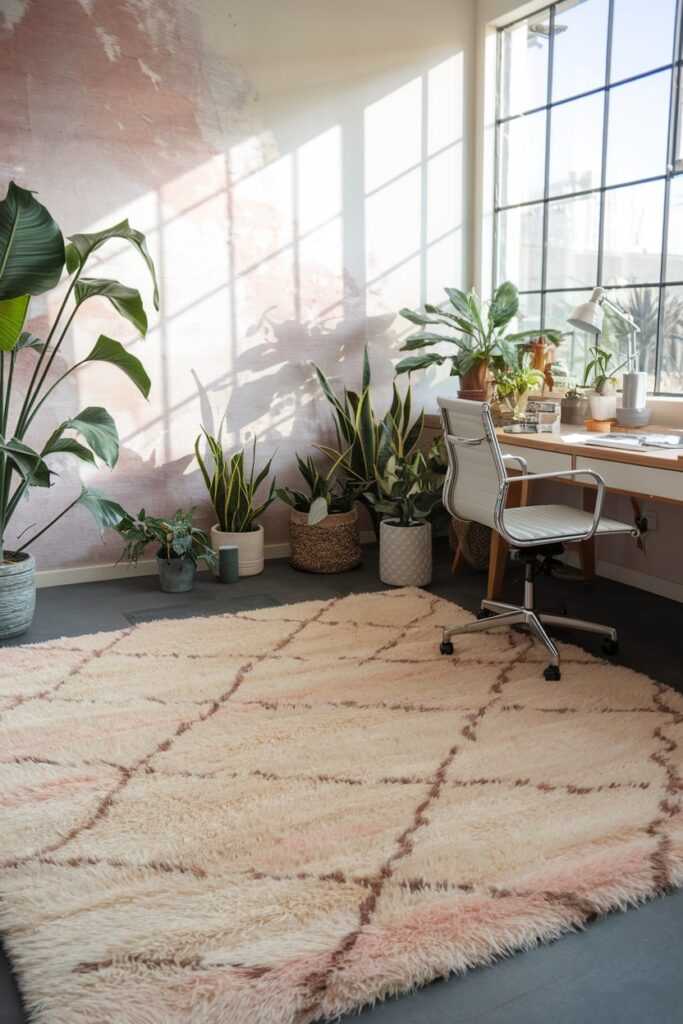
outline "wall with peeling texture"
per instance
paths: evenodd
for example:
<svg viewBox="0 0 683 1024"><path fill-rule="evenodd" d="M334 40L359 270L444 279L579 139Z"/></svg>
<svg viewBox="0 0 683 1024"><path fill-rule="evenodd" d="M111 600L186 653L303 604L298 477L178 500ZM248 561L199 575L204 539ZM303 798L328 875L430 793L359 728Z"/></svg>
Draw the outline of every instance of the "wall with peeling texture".
<svg viewBox="0 0 683 1024"><path fill-rule="evenodd" d="M310 362L317 361L338 384L357 382L363 345L369 340L379 403L386 397L404 326L394 315L400 306L437 299L444 284L469 285L467 192L471 137L474 0L376 0L0 0L0 185L12 179L35 190L67 233L107 226L125 217L146 234L160 274L161 308L141 341L97 299L81 312L66 346L69 361L85 354L101 331L121 340L144 361L154 384L148 403L116 371L88 366L73 376L43 420L40 435L89 404L104 404L115 416L123 442L117 470L89 470L64 458L56 485L48 492L34 491L15 526L20 530L67 504L84 482L100 487L134 512L142 505L161 514L197 503L206 525L212 518L191 449L200 424L215 430L223 418L228 446L258 435L262 458L274 452L279 482L294 480L293 454L331 435L328 410L314 382ZM77 510L41 539L35 550L40 569L112 562L119 553L115 536L102 543L86 513ZM141 287L151 309L150 291L140 259L115 244L105 250L95 272ZM278 504L269 511L265 525L270 542L286 540L288 511ZM35 300L33 330L43 332L60 299L58 294ZM426 397L430 380L419 384Z"/></svg>

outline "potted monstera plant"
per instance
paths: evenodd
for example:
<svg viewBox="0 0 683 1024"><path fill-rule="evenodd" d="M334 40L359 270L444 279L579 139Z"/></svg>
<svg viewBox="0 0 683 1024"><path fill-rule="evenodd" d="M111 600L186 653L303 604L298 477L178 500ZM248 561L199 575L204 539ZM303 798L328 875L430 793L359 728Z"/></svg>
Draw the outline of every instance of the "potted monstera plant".
<svg viewBox="0 0 683 1024"><path fill-rule="evenodd" d="M91 405L62 421L38 446L34 440L46 404L57 389L84 365L103 361L123 372L146 398L151 384L141 362L118 341L100 334L88 355L62 370L55 360L64 357L64 344L72 324L84 304L96 296L103 297L144 336L147 329L147 318L139 291L115 281L85 275L91 256L111 239L122 239L136 248L145 261L153 281L155 305L158 309L158 292L154 267L143 235L124 221L100 232L72 235L65 246L62 232L46 208L28 191L11 182L4 200L0 201L0 639L20 634L31 624L35 602L35 562L27 548L77 504L90 510L101 532L121 521L126 512L96 489L87 487L35 533L8 549L5 540L20 503L32 487L51 487L56 474L52 468L54 457L67 455L91 465L101 462L113 470L119 455L119 436L113 419L105 408ZM24 329L30 310L31 298L48 292L57 285L66 266L68 278L58 311L44 340ZM28 375L28 385L20 391L16 383Z"/></svg>
<svg viewBox="0 0 683 1024"><path fill-rule="evenodd" d="M508 366L517 366L517 347L523 342L540 334L538 329L509 333L508 327L519 311L518 288L507 280L498 287L490 301L482 302L474 289L467 293L455 288L445 288L450 308L426 304L423 312L404 308L400 310L400 315L422 329L410 335L402 347L402 351L430 349L443 343L453 346L450 354L428 351L406 357L397 364L395 371L399 374L449 362L451 376L459 377L459 397L478 401L489 400L491 393L490 366L494 359L502 360ZM543 330L544 336L557 345L561 339L560 331ZM444 334L445 327L450 333Z"/></svg>

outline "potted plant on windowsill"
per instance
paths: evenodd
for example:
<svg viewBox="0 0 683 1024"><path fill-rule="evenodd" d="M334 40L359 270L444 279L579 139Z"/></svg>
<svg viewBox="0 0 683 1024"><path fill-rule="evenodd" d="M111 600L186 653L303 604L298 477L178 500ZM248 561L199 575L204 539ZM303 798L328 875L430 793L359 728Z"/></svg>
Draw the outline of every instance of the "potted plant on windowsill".
<svg viewBox="0 0 683 1024"><path fill-rule="evenodd" d="M598 346L592 346L589 351L593 358L587 364L584 377L584 387L593 388L588 393L591 416L594 420L603 421L616 419L617 404L616 375L628 362L628 358L613 369L610 365L613 360L613 354L609 351Z"/></svg>
<svg viewBox="0 0 683 1024"><path fill-rule="evenodd" d="M226 459L222 447L220 434L214 439L207 431L202 430L215 466L211 474L199 450L201 435L195 441L195 453L218 521L211 529L211 541L215 553L222 546L236 546L238 550L238 568L239 576L257 575L264 570L264 528L257 521L275 499L275 479L272 478L266 499L257 504L257 492L268 476L272 462L272 456L259 473L255 476L256 440L254 436L251 457L251 465L248 475L245 466L245 448Z"/></svg>
<svg viewBox="0 0 683 1024"><path fill-rule="evenodd" d="M331 573L347 571L361 564L362 556L357 512L354 504L359 495L359 486L347 478L342 481L335 478L335 466L325 475L321 474L310 456L305 461L296 455L299 470L309 492L307 493L287 487L276 489L277 496L291 508L290 519L290 564L295 568L306 572Z"/></svg>
<svg viewBox="0 0 683 1024"><path fill-rule="evenodd" d="M442 478L431 471L423 454L418 450L410 460L398 460L392 456L389 460L384 473L377 481L379 496L372 492L366 492L366 498L380 516L380 578L384 583L397 586L424 586L432 580L432 530L428 517L440 502Z"/></svg>
<svg viewBox="0 0 683 1024"><path fill-rule="evenodd" d="M590 414L590 404L588 396L582 393L575 384L566 391L561 400L561 422L570 425L583 425Z"/></svg>
<svg viewBox="0 0 683 1024"><path fill-rule="evenodd" d="M30 192L11 182L4 200L0 201L0 639L18 635L30 626L35 604L35 562L26 548L78 504L92 513L100 532L121 522L126 510L93 488L83 487L80 494L12 552L6 548L8 525L31 487L50 487L56 474L50 467L53 457L70 456L92 467L99 460L113 470L119 455L119 436L113 419L106 409L91 405L57 425L41 443L36 444L36 427L50 397L81 366L97 362L110 364L125 373L146 399L151 383L139 359L128 352L120 342L101 334L87 356L63 370L57 359L63 360L70 327L83 304L93 297L102 297L144 337L147 330L147 318L139 291L112 280L83 276L90 257L111 239L121 239L136 248L146 262L154 287L154 305L158 310L158 293L154 269L143 235L124 221L101 232L71 235L65 248L63 234L46 208ZM57 285L65 265L69 278L58 312L44 341L24 329L31 297L44 294Z"/></svg>
<svg viewBox="0 0 683 1024"><path fill-rule="evenodd" d="M436 352L426 352L405 358L397 364L395 371L399 374L449 362L451 375L460 377L458 397L482 401L491 397L490 365L494 358L501 358L509 366L517 365L517 345L539 334L538 329L519 332L505 333L511 321L518 314L519 306L518 288L508 280L500 285L489 302L483 304L473 289L467 294L455 288L445 288L452 310L426 304L424 312L402 308L399 314L416 325L445 327L454 333L448 334L422 330L410 336L402 347L402 351L430 348L446 342L457 350L449 356ZM543 336L558 345L562 336L559 331L544 330Z"/></svg>
<svg viewBox="0 0 683 1024"><path fill-rule="evenodd" d="M204 560L209 568L214 568L216 559L210 540L205 532L191 525L195 510L194 506L188 513L178 510L170 517L163 519L147 515L143 508L136 518L127 515L115 528L126 543L120 559L126 558L130 565L135 565L150 544L158 545L156 557L161 589L169 593L184 592L192 590L198 561Z"/></svg>

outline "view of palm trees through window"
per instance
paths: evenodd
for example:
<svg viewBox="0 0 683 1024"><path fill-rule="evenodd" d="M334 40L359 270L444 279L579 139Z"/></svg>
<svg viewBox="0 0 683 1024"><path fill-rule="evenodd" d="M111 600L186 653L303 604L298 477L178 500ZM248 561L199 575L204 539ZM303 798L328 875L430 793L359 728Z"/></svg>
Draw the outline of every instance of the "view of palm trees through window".
<svg viewBox="0 0 683 1024"><path fill-rule="evenodd" d="M566 331L559 354L580 384L593 336L569 328L566 316L600 283L611 298L633 315L642 332L638 337L639 368L647 371L651 391L683 395L683 154L680 125L681 31L683 0L562 0L498 31L498 106L496 122L496 174L494 276L497 283L508 278L519 284L521 295L521 329L540 325ZM622 322L607 312L602 342L623 358L628 338Z"/></svg>

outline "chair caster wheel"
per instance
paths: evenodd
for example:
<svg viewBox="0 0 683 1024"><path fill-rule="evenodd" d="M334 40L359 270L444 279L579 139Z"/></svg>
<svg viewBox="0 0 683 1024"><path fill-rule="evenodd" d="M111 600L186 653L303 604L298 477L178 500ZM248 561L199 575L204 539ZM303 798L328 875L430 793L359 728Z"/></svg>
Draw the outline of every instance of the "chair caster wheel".
<svg viewBox="0 0 683 1024"><path fill-rule="evenodd" d="M559 666L552 665L548 665L544 671L544 676L545 680L550 681L555 681L560 680L561 676Z"/></svg>
<svg viewBox="0 0 683 1024"><path fill-rule="evenodd" d="M608 638L603 641L601 648L602 653L607 656L613 656L617 655L619 650L618 641Z"/></svg>
<svg viewBox="0 0 683 1024"><path fill-rule="evenodd" d="M452 655L454 652L454 647L451 641L443 641L440 645L440 653L443 655Z"/></svg>
<svg viewBox="0 0 683 1024"><path fill-rule="evenodd" d="M477 612L476 617L479 621L480 620L490 617L494 614L491 610L483 608Z"/></svg>

